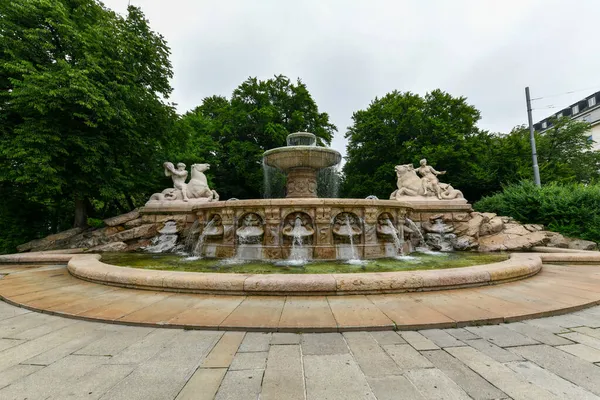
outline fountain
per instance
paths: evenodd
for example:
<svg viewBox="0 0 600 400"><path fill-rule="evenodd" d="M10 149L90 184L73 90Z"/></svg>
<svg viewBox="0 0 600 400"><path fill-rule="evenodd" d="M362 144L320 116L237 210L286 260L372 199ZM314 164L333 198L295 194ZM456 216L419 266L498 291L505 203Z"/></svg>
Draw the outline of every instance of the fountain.
<svg viewBox="0 0 600 400"><path fill-rule="evenodd" d="M264 164L278 169L283 171L287 174L286 193L286 198L317 198L317 174L319 170L332 167L338 164L341 160L341 154L333 149L316 146L316 135L306 132L299 132L288 135L287 140L287 146L273 149L265 152L263 158Z"/></svg>
<svg viewBox="0 0 600 400"><path fill-rule="evenodd" d="M209 188L204 173L211 167L207 164L192 164L191 180L187 183L183 164L165 163L165 173L172 177L174 187L153 195L141 212L142 223L156 224L171 220L177 222L177 227L184 229L200 221L190 232L197 238L192 256L236 260L286 260L298 264L313 260L359 260L401 256L411 251L411 242L419 248L425 248L426 238L419 227L433 214L449 216L454 224L459 224L471 209L461 193L450 186L437 181L424 159L417 171L411 164L395 166L398 189L393 193L390 200L382 200L372 195L364 199L346 199L317 196L334 196L337 190L337 173L334 168L341 160L340 152L318 145L315 134L298 131L287 136L287 146L267 150L263 156L263 167L265 174L265 195L273 198L241 200L232 198L221 202L217 192ZM422 171L428 177L418 178L417 173ZM187 202L182 194L186 190ZM285 194L282 188L285 179ZM195 233L203 225L201 232Z"/></svg>

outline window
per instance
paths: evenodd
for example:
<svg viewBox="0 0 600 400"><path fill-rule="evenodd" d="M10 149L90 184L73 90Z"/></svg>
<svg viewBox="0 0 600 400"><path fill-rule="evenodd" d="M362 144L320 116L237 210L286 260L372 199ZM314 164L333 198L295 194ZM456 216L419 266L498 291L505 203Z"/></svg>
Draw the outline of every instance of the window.
<svg viewBox="0 0 600 400"><path fill-rule="evenodd" d="M545 120L541 125L542 129L546 129L547 127L547 123Z"/></svg>
<svg viewBox="0 0 600 400"><path fill-rule="evenodd" d="M559 119L562 117L562 112L560 112L556 114L556 118Z"/></svg>
<svg viewBox="0 0 600 400"><path fill-rule="evenodd" d="M574 115L578 113L579 111L579 105L576 105L572 107L572 114Z"/></svg>
<svg viewBox="0 0 600 400"><path fill-rule="evenodd" d="M596 101L595 97L593 97L588 99L588 106L591 107L595 105L596 105Z"/></svg>
<svg viewBox="0 0 600 400"><path fill-rule="evenodd" d="M587 137L587 141L590 142L594 142L593 138L591 135Z"/></svg>

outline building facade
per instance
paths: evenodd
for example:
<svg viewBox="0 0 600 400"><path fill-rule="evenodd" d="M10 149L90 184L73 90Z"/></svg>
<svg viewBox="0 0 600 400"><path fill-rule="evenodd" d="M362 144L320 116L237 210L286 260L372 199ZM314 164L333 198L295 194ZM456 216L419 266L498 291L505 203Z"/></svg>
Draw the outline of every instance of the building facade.
<svg viewBox="0 0 600 400"><path fill-rule="evenodd" d="M590 123L591 127L589 134L589 140L594 142L592 147L596 150L600 150L600 91L599 91L581 100L534 124L534 129L539 132L543 132L552 126L552 118L570 117L569 118Z"/></svg>

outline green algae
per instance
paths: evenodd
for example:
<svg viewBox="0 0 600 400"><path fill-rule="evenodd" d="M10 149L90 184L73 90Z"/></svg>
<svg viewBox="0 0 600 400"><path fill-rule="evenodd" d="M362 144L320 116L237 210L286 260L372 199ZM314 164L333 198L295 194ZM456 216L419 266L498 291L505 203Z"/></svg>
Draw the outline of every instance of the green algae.
<svg viewBox="0 0 600 400"><path fill-rule="evenodd" d="M102 255L102 262L114 265L153 270L228 273L268 274L272 273L301 274L353 273L428 270L466 267L503 261L508 259L509 255L505 253L488 253L454 252L452 253L412 253L409 257L368 260L362 260L358 262L348 262L341 260L329 261L315 260L302 265L295 265L285 260L278 262L250 261L211 259L204 258L200 259L172 254L123 253L106 253Z"/></svg>

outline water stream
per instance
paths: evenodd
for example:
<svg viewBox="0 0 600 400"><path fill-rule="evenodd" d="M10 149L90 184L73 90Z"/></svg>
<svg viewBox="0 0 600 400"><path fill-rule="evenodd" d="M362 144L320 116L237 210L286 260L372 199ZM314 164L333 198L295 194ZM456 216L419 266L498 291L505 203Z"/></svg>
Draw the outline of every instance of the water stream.
<svg viewBox="0 0 600 400"><path fill-rule="evenodd" d="M213 217L205 226L201 233L200 234L192 252L193 256L201 258L206 236L206 234L209 230L209 229L213 227L215 223L216 217Z"/></svg>
<svg viewBox="0 0 600 400"><path fill-rule="evenodd" d="M394 240L394 242L396 249L396 254L402 256L403 254L403 236L398 235L398 232L389 218L386 218L386 223L390 230L392 236Z"/></svg>
<svg viewBox="0 0 600 400"><path fill-rule="evenodd" d="M168 252L174 249L176 245L178 237L177 230L177 223L174 221L167 221L164 226L160 231L159 229L159 235L153 238L151 244L144 249L146 252L155 253L159 253Z"/></svg>

